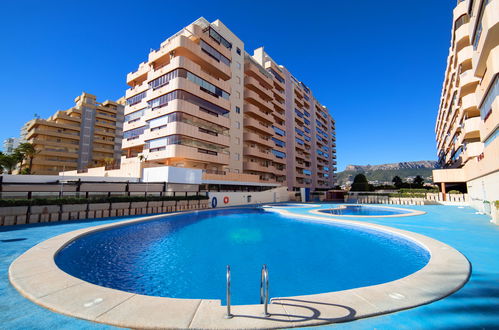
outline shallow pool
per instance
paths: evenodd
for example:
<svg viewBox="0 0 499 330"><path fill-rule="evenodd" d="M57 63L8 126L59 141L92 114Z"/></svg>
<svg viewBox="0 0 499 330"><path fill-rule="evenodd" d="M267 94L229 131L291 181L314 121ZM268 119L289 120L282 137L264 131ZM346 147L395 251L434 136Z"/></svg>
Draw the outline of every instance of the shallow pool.
<svg viewBox="0 0 499 330"><path fill-rule="evenodd" d="M318 212L329 214L337 216L389 216L404 215L412 213L412 210L407 210L395 208L385 207L368 206L362 205L346 205L344 206L340 206L337 208L321 210L318 210Z"/></svg>
<svg viewBox="0 0 499 330"><path fill-rule="evenodd" d="M70 274L92 283L121 290L147 295L182 298L222 299L225 304L225 270L228 263L232 267L232 304L254 304L259 302L260 271L263 263L269 267L270 297L302 295L341 290L383 283L404 277L422 268L429 260L428 251L405 239L385 233L346 225L300 221L258 208L219 210L182 214L110 229L89 234L72 242L57 254L55 260L60 268Z"/></svg>

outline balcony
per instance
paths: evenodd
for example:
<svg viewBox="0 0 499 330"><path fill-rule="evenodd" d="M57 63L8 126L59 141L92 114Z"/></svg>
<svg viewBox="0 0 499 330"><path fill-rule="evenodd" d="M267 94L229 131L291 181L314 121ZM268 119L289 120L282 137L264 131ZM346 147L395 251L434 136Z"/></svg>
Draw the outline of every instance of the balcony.
<svg viewBox="0 0 499 330"><path fill-rule="evenodd" d="M274 168L270 166L267 165L267 166L259 162L253 162L249 161L247 162L243 162L243 170L246 171L251 171L269 173L273 173Z"/></svg>
<svg viewBox="0 0 499 330"><path fill-rule="evenodd" d="M131 86L136 84L139 85L147 79L147 75L150 69L149 65L147 62L143 62L139 64L139 68L134 72L128 73L126 78L127 84Z"/></svg>
<svg viewBox="0 0 499 330"><path fill-rule="evenodd" d="M243 137L244 141L250 141L270 148L274 147L274 142L267 137L259 135L259 134L248 132L244 132Z"/></svg>
<svg viewBox="0 0 499 330"><path fill-rule="evenodd" d="M469 37L470 31L470 23L466 23L462 25L455 31L454 42L455 46L458 51L463 47L470 44L470 35Z"/></svg>
<svg viewBox="0 0 499 330"><path fill-rule="evenodd" d="M246 146L243 149L243 155L246 156L251 156L260 158L268 160L273 160L274 155L269 151L266 151L262 149L258 148L254 148Z"/></svg>
<svg viewBox="0 0 499 330"><path fill-rule="evenodd" d="M258 107L250 103L244 103L244 110L245 114L252 115L252 117L258 117L258 119L265 121L269 123L273 123L275 121L274 120L271 114L266 112L262 110Z"/></svg>
<svg viewBox="0 0 499 330"><path fill-rule="evenodd" d="M244 85L248 88L258 93L263 98L267 100L271 100L273 99L273 95L272 91L261 84L258 80L251 76L246 75L244 78Z"/></svg>
<svg viewBox="0 0 499 330"><path fill-rule="evenodd" d="M463 153L463 163L464 163L473 158L478 156L482 153L484 148L483 143L479 142L472 142L474 143L470 143L466 144L466 149Z"/></svg>
<svg viewBox="0 0 499 330"><path fill-rule="evenodd" d="M268 112L272 112L274 108L273 104L269 101L265 100L257 93L251 90L245 88L244 93L244 99L248 101L250 103L252 103L260 107L265 109Z"/></svg>
<svg viewBox="0 0 499 330"><path fill-rule="evenodd" d="M143 83L132 88L127 89L126 91L125 98L127 98L127 99L133 96L141 93L148 90L149 88L149 84L145 82L143 82Z"/></svg>
<svg viewBox="0 0 499 330"><path fill-rule="evenodd" d="M181 68L185 69L198 76L219 88L229 93L231 92L231 88L230 81L226 81L222 79L218 79L210 75L205 71L202 68L198 63L196 63L189 58L184 56L179 56L172 58L170 62L166 65L153 71L149 72L148 80L151 81L160 77L176 69Z"/></svg>
<svg viewBox="0 0 499 330"><path fill-rule="evenodd" d="M230 120L228 117L220 116L216 116L212 115L200 110L200 107L189 102L179 99L177 99L170 102L165 106L154 110L147 109L143 116L143 121L148 121L155 118L159 117L175 112L182 112L199 118L215 124L226 128L230 128Z"/></svg>
<svg viewBox="0 0 499 330"><path fill-rule="evenodd" d="M148 150L146 150L142 153L147 157L148 161L165 161L171 159L177 161L189 160L222 165L229 165L229 155L220 152L215 155L199 152L197 147L188 146L184 145L167 145L164 150L151 152Z"/></svg>
<svg viewBox="0 0 499 330"><path fill-rule="evenodd" d="M229 66L216 60L202 50L200 45L184 35L180 35L162 44L160 49L153 51L149 55L149 62L160 61L162 57L171 55L169 54L174 54L174 56L186 56L196 63L197 63L206 71L212 75L223 80L228 80L231 76L231 70ZM209 41L207 43L211 45Z"/></svg>
<svg viewBox="0 0 499 330"><path fill-rule="evenodd" d="M472 70L468 70L460 74L459 81L460 94L462 98L463 97L475 91L477 86L479 82L479 79L474 76Z"/></svg>
<svg viewBox="0 0 499 330"><path fill-rule="evenodd" d="M464 121L463 130L464 138L467 139L474 138L478 138L480 137L480 133L481 117L472 117L474 118L469 118Z"/></svg>
<svg viewBox="0 0 499 330"><path fill-rule="evenodd" d="M270 74L263 69L262 69L258 66L251 60L250 59L246 59L244 65L244 70L246 75L248 76L252 76L253 78L257 79L259 83L268 89L272 89L273 88L272 81L270 77Z"/></svg>
<svg viewBox="0 0 499 330"><path fill-rule="evenodd" d="M499 0L489 0L485 6L483 11L483 15L481 20L482 32L478 39L476 50L474 53L473 64L475 68L477 76L483 76L487 68L487 61L490 57L490 53L497 45L497 41L499 38Z"/></svg>
<svg viewBox="0 0 499 330"><path fill-rule="evenodd" d="M473 54L473 48L472 44L461 49L457 54L457 61L458 66L461 65L465 64L465 62L467 62L471 61ZM467 67L471 67L471 62L470 65Z"/></svg>
<svg viewBox="0 0 499 330"><path fill-rule="evenodd" d="M274 134L274 131L272 127L256 119L246 116L245 116L243 121L243 125L249 127L251 127L263 133L263 134L272 135Z"/></svg>

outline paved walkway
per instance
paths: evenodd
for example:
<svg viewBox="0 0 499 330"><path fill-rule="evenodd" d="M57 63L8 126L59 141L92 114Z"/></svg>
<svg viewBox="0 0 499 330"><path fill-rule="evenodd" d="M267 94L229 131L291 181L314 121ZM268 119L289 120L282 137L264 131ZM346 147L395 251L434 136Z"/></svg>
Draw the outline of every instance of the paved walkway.
<svg viewBox="0 0 499 330"><path fill-rule="evenodd" d="M319 328L381 329L499 329L499 226L489 223L489 218L483 215L477 215L473 209L448 206L411 206L407 208L429 212L421 216L398 218L371 218L367 221L411 231L432 237L453 246L464 254L471 262L473 269L471 279L461 290L446 298L428 305L392 314L360 320L353 322L321 327ZM43 328L86 329L111 328L105 326L56 314L34 304L24 298L10 285L7 274L9 265L15 258L34 245L51 237L70 231L95 225L119 221L119 219L107 219L98 221L83 221L10 227L0 227L0 329L39 329ZM293 208L292 212L301 213L309 211L304 208Z"/></svg>

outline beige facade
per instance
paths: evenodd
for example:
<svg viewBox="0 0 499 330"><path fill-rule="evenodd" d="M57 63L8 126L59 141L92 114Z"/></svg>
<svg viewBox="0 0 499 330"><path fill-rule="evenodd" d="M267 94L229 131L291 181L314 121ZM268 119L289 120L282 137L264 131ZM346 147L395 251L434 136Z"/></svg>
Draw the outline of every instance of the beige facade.
<svg viewBox="0 0 499 330"><path fill-rule="evenodd" d="M137 158L154 166L161 165L202 169L207 174L223 176L251 175L263 182L284 184L291 188L307 187L314 188L328 188L332 186L335 161L334 121L326 109L315 100L306 86L297 80L283 67L274 63L261 47L251 56L244 50L244 43L219 20L212 23L200 18L161 44L160 48L149 53L147 61L141 63L136 71L127 75L127 83L130 87L126 93L123 153L128 158ZM305 133L310 139L296 146L296 128L304 125L303 115L296 120L298 108L309 113L309 132ZM276 77L272 70L287 72L281 77ZM315 139L316 133L321 135L320 142Z"/></svg>
<svg viewBox="0 0 499 330"><path fill-rule="evenodd" d="M57 175L64 170L78 170L83 172L92 167L101 166L108 163L118 164L121 156L121 146L124 105L109 100L98 104L95 96L87 93L83 93L75 99L76 105L70 109L57 112L48 119L33 119L24 127L25 133L24 139L28 142L33 144L38 153L33 159L32 174L46 174Z"/></svg>
<svg viewBox="0 0 499 330"><path fill-rule="evenodd" d="M447 190L453 185L465 183L472 200L479 204L485 201L499 200L499 97L499 18L499 0L483 0L479 1L463 0L458 2L453 14L454 23L440 106L435 129L439 161L442 169L433 171L434 182L440 183L442 190Z"/></svg>

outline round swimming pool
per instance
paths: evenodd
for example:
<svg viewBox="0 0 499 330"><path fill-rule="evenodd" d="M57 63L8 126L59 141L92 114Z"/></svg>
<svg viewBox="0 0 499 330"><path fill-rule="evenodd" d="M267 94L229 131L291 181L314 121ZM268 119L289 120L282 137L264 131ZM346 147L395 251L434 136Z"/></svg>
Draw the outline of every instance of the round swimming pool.
<svg viewBox="0 0 499 330"><path fill-rule="evenodd" d="M336 208L328 209L318 210L318 212L332 215L337 216L375 216L390 216L407 215L415 212L412 211L398 208L384 207L371 206L359 205L344 205Z"/></svg>
<svg viewBox="0 0 499 330"><path fill-rule="evenodd" d="M147 295L180 298L221 299L225 304L225 269L228 263L232 267L232 304L254 304L259 302L260 271L262 264L268 264L270 281L270 297L303 295L342 290L378 284L398 279L415 272L426 265L430 256L424 248L404 238L358 226L299 221L257 208L245 208L208 211L176 215L154 220L136 223L91 233L72 241L55 256L55 262L60 268L71 275L101 286Z"/></svg>

